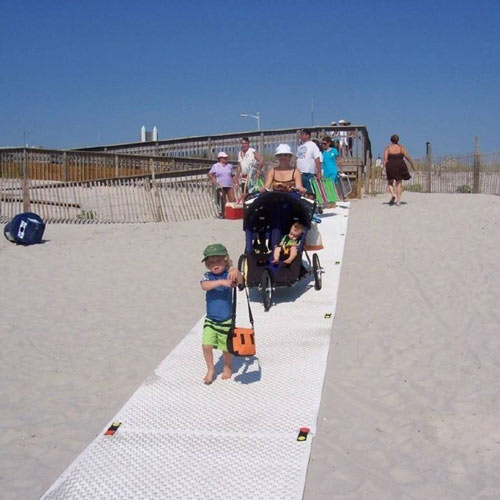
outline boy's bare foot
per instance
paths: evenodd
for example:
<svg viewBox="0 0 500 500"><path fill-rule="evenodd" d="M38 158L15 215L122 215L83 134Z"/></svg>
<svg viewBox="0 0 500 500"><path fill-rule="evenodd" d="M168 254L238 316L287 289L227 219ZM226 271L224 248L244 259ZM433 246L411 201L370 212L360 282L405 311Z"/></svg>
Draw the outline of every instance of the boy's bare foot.
<svg viewBox="0 0 500 500"><path fill-rule="evenodd" d="M214 379L215 370L213 369L209 369L203 379L204 383L208 385L212 383Z"/></svg>
<svg viewBox="0 0 500 500"><path fill-rule="evenodd" d="M224 367L223 370L222 376L222 380L227 380L231 378L232 374L232 368L228 367Z"/></svg>

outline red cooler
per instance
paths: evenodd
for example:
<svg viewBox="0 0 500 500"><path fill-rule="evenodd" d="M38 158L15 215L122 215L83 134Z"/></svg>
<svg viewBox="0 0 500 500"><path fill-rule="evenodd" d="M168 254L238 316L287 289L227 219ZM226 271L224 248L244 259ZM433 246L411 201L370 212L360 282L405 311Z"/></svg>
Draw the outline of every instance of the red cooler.
<svg viewBox="0 0 500 500"><path fill-rule="evenodd" d="M227 202L225 208L225 218L228 219L243 219L243 206L244 205L231 202Z"/></svg>

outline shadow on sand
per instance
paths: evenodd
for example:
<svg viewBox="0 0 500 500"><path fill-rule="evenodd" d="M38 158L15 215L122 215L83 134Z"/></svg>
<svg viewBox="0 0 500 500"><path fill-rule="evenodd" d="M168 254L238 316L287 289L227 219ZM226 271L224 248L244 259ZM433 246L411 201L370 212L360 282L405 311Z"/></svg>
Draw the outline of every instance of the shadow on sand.
<svg viewBox="0 0 500 500"><path fill-rule="evenodd" d="M258 357L254 356L248 357L243 357L233 356L233 361L232 365L233 371L236 375L233 380L242 384L249 384L259 382L262 377L262 371ZM222 354L215 365L215 372L217 377L222 374L224 361Z"/></svg>

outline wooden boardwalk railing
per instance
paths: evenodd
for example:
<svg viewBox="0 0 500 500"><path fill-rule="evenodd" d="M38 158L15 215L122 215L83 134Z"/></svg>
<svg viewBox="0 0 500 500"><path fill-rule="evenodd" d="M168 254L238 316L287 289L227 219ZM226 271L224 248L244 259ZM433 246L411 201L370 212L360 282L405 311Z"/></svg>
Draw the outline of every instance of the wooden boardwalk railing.
<svg viewBox="0 0 500 500"><path fill-rule="evenodd" d="M206 173L178 172L178 176L153 178L149 175L110 179L76 182L30 181L28 186L29 196L29 205L24 202L22 180L0 178L0 222L6 222L19 212L32 211L40 215L46 222L85 223L100 223L163 222L183 221L213 217L217 214L214 190L207 178Z"/></svg>
<svg viewBox="0 0 500 500"><path fill-rule="evenodd" d="M196 158L180 158L96 152L51 150L36 148L0 148L0 176L10 178L23 177L23 168L27 168L26 175L31 179L39 180L72 181L82 181L123 177L144 174L181 171L195 170L201 168L210 168L213 162L212 160Z"/></svg>
<svg viewBox="0 0 500 500"><path fill-rule="evenodd" d="M126 153L137 155L146 155L182 158L182 157L215 158L218 151L224 150L231 158L236 158L240 148L240 141L242 136L248 136L252 146L256 149L267 159L273 159L275 148L281 143L287 143L295 152L300 142L300 128L279 129L242 132L168 139L146 142L138 142L81 148L80 151ZM364 167L367 157L371 157L371 144L367 128L363 125L322 125L320 126L309 127L312 133L312 137L318 139L326 135L338 138L341 142L346 144L345 148L341 148L340 155L356 159ZM351 143L351 149L347 147Z"/></svg>
<svg viewBox="0 0 500 500"><path fill-rule="evenodd" d="M2 148L0 152L0 222L4 222L21 212L32 211L37 213L47 222L106 222L141 222L182 221L212 217L217 214L216 195L206 175L215 160L202 158L177 158L102 152L48 150L37 148ZM343 157L339 161L350 176L355 189L354 195L361 197L364 162L358 157ZM268 168L276 162L273 154L265 163Z"/></svg>
<svg viewBox="0 0 500 500"><path fill-rule="evenodd" d="M36 212L47 222L62 222L85 223L182 221L212 217L217 214L215 192L207 177L207 173L213 162L205 159L191 159L159 158L142 156L15 148L0 150L0 222L5 222L18 213L28 211Z"/></svg>

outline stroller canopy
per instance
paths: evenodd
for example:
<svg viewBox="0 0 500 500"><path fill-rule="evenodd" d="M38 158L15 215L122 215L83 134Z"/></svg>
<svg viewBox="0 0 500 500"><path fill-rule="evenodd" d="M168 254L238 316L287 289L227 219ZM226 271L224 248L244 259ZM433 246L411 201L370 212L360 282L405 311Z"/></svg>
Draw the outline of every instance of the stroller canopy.
<svg viewBox="0 0 500 500"><path fill-rule="evenodd" d="M267 228L274 229L281 229L286 232L294 221L300 221L306 228L310 228L311 222L315 207L315 202L300 196L298 193L272 192L266 192L261 194L257 197L249 200L244 203L244 213L243 230L259 231Z"/></svg>
<svg viewBox="0 0 500 500"><path fill-rule="evenodd" d="M244 213L243 228L246 234L246 254L252 253L255 239L267 242L269 251L278 244L283 235L287 234L292 224L297 221L303 223L305 230L302 239L305 240L306 233L310 226L315 207L315 202L302 197L297 193L273 192L267 192L244 202Z"/></svg>

